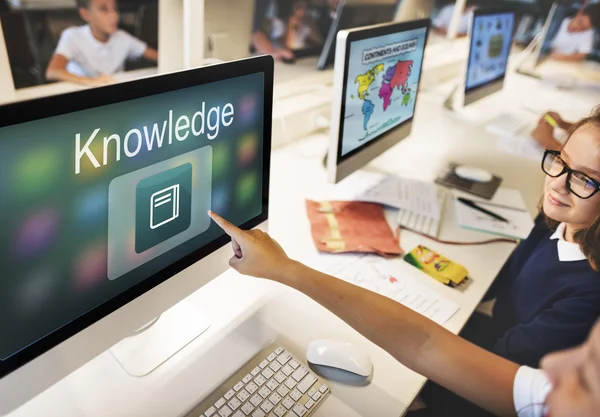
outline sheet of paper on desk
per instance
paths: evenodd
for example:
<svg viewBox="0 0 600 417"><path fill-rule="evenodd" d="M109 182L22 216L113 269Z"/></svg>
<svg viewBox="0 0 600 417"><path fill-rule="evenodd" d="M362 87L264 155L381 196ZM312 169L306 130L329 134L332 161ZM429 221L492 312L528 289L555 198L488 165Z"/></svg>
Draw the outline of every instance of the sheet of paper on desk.
<svg viewBox="0 0 600 417"><path fill-rule="evenodd" d="M441 212L437 194L436 184L398 176L366 172L359 172L337 186L332 199L337 200L343 200L348 199L376 203L395 208L407 210L436 220L440 218Z"/></svg>
<svg viewBox="0 0 600 417"><path fill-rule="evenodd" d="M455 197L455 204L457 221L460 226L466 228L519 239L525 239L529 234L534 226L534 222L530 214L527 210L521 194L517 189L499 188L494 197L490 201L481 199L455 191L454 192L454 197L461 196L470 199L484 208L509 220L509 223L502 222L461 203ZM505 208L498 206L507 206Z"/></svg>
<svg viewBox="0 0 600 417"><path fill-rule="evenodd" d="M543 148L536 143L532 138L528 137L519 136L499 135L497 145L498 150L504 153L536 161L541 161L544 152Z"/></svg>
<svg viewBox="0 0 600 417"><path fill-rule="evenodd" d="M320 271L390 298L441 325L448 321L459 309L457 304L441 296L409 275L402 261L385 260L375 256L367 255L321 255L308 262L308 265Z"/></svg>

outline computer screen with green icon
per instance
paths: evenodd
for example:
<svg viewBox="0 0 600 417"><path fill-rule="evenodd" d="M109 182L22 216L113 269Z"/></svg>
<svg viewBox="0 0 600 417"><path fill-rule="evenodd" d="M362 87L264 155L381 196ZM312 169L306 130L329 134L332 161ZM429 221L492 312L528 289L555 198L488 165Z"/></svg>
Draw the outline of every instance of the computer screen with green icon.
<svg viewBox="0 0 600 417"><path fill-rule="evenodd" d="M266 218L270 143L270 120L265 126L266 90L270 78L255 65L240 71L241 63L220 70L209 70L213 81L196 81L184 72L168 86L152 80L132 85L138 88L148 86L148 93L141 92L126 84L98 90L98 101L78 104L67 101L83 96L69 95L55 100L56 108L41 110L49 118L24 114L18 110L28 108L27 103L11 106L0 118L0 213L3 231L0 235L0 264L3 271L0 283L0 378L20 366L25 351L28 358L69 336L68 327L92 311L96 320L147 289L149 279L155 285L224 244L224 233L206 214L211 209L238 225L253 226ZM112 99L110 95L121 88L128 99ZM142 283L146 285L123 299L122 295ZM60 328L61 336L48 341ZM173 267L186 258L185 266ZM109 303L110 309L100 310Z"/></svg>

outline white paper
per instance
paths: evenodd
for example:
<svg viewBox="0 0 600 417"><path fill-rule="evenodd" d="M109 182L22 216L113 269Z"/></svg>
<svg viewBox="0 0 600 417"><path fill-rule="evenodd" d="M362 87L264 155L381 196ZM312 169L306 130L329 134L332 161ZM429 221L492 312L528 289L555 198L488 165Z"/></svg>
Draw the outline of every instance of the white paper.
<svg viewBox="0 0 600 417"><path fill-rule="evenodd" d="M544 151L542 147L535 142L532 138L520 136L498 135L497 149L504 153L524 158L541 162Z"/></svg>
<svg viewBox="0 0 600 417"><path fill-rule="evenodd" d="M457 304L441 296L409 275L406 270L412 266L404 266L401 260L386 260L374 255L320 255L308 263L311 267L333 276L390 298L441 325L447 322L460 308Z"/></svg>
<svg viewBox="0 0 600 417"><path fill-rule="evenodd" d="M441 211L437 193L436 184L407 178L400 177L396 175L385 175L376 173L362 172L358 175L354 175L336 187L333 199L338 200L352 200L376 203L395 208L407 210L425 217L437 220L441 217Z"/></svg>
<svg viewBox="0 0 600 417"><path fill-rule="evenodd" d="M494 196L492 200L485 200L469 195L455 191L453 192L455 196L461 196L471 200L485 209L507 219L508 223L497 220L483 213L460 202L455 197L455 205L457 221L460 226L466 228L519 239L525 239L529 234L534 226L533 220L527 210L521 194L517 189L499 188ZM498 205L507 207L508 208L500 207Z"/></svg>

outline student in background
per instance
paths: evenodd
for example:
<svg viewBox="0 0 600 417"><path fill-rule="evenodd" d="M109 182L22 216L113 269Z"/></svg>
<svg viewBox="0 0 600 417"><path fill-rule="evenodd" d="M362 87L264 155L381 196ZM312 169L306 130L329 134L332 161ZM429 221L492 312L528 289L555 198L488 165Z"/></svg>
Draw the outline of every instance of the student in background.
<svg viewBox="0 0 600 417"><path fill-rule="evenodd" d="M292 51L305 49L313 46L321 46L323 43L323 37L319 30L317 25L313 18L307 13L309 4L308 0L293 0L292 13L288 21L285 46Z"/></svg>
<svg viewBox="0 0 600 417"><path fill-rule="evenodd" d="M243 231L213 213L209 213L213 220L231 236L234 254L229 264L242 274L269 279L289 286L305 294L343 320L364 336L383 349L408 368L438 383L455 393L497 415L517 415L521 417L591 417L600 415L600 324L595 326L587 340L577 348L544 358L541 371L514 363L474 345L406 307L386 297L311 269L288 258L282 248L264 232L257 230ZM441 415L473 416L470 414L455 414L452 409L445 409Z"/></svg>
<svg viewBox="0 0 600 417"><path fill-rule="evenodd" d="M156 62L158 57L157 51L149 47L143 42L124 31L118 29L119 14L117 10L116 0L77 0L80 16L87 24L83 26L68 28L62 34L55 52L46 72L46 77L50 80L67 81L87 85L101 85L113 82L112 75L123 70L126 60L144 58Z"/></svg>
<svg viewBox="0 0 600 417"><path fill-rule="evenodd" d="M552 51L551 58L563 61L583 61L592 52L594 43L595 29L600 27L600 4L590 4L582 9L573 17L564 19L556 36L552 43Z"/></svg>
<svg viewBox="0 0 600 417"><path fill-rule="evenodd" d="M454 2L442 7L432 22L432 25L435 32L445 35L447 34L453 15L455 6ZM465 9L461 15L457 32L457 36L467 36L470 14L476 7L473 1L467 1Z"/></svg>
<svg viewBox="0 0 600 417"><path fill-rule="evenodd" d="M295 57L294 53L285 46L285 39L287 32L287 22L291 14L291 0L255 0L255 7L253 19L252 38L252 44L256 51L261 54L269 54L276 60L290 63L294 61Z"/></svg>

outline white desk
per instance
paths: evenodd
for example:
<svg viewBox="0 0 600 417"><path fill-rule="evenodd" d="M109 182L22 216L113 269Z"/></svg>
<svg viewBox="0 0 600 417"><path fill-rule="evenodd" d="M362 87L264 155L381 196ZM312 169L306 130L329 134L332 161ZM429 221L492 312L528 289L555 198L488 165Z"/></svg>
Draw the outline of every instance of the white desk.
<svg viewBox="0 0 600 417"><path fill-rule="evenodd" d="M208 331L147 377L133 378L126 374L107 351L13 413L9 417L57 416L66 417L92 417L179 416L197 403L272 339L279 338L300 357L311 339L326 336L350 340L367 350L375 365L373 381L369 386L361 388L332 384L333 397L325 402L317 415L331 417L397 417L403 414L425 382L424 378L410 371L331 314L301 294L270 282L242 277L230 270L189 297L188 302L210 315L213 324ZM504 177L504 185L521 189L529 210L533 213L541 192L542 175L537 162L513 158L496 152L496 138L477 125L466 121L464 115L449 112L442 107L444 90L423 93L420 97L412 136L372 163L368 169L389 170L430 178L449 160L483 166ZM333 187L326 183L321 161L329 139L322 135L312 137L273 152L270 230L292 257L305 259L315 253L304 208L304 197L325 193ZM407 250L422 242L468 267L473 283L463 292L446 287L415 271L422 283L459 304L461 309L445 326L458 333L474 310L512 249L510 244L465 247L446 246L403 232L401 238L401 246ZM536 92L537 81L512 74L507 85L508 94L503 98L481 101L481 111L474 107L473 113L485 119L483 111L488 108L498 108L506 97L519 97ZM440 237L458 240L479 239L484 235L457 228L450 203L445 212ZM565 111L567 92L554 94L554 102L546 103L559 111Z"/></svg>

